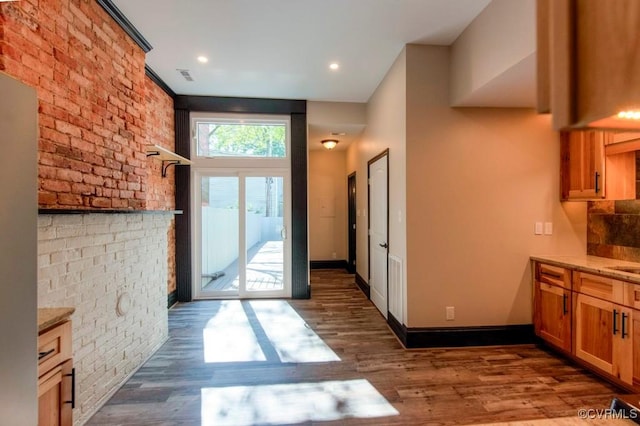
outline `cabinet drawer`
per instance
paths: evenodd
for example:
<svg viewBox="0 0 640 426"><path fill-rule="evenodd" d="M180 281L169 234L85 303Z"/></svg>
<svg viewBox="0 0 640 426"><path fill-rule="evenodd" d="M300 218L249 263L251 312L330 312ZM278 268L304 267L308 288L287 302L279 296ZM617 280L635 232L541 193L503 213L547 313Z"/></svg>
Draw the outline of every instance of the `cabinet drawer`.
<svg viewBox="0 0 640 426"><path fill-rule="evenodd" d="M571 270L556 266L541 263L537 263L536 276L537 281L571 290Z"/></svg>
<svg viewBox="0 0 640 426"><path fill-rule="evenodd" d="M640 310L640 284L625 283L624 305L635 309Z"/></svg>
<svg viewBox="0 0 640 426"><path fill-rule="evenodd" d="M48 371L57 366L67 359L71 358L71 321L66 321L42 333L38 337L38 375L39 377Z"/></svg>
<svg viewBox="0 0 640 426"><path fill-rule="evenodd" d="M573 290L577 292L589 295L603 300L620 304L624 304L625 283L614 279L583 272L574 272L573 277Z"/></svg>

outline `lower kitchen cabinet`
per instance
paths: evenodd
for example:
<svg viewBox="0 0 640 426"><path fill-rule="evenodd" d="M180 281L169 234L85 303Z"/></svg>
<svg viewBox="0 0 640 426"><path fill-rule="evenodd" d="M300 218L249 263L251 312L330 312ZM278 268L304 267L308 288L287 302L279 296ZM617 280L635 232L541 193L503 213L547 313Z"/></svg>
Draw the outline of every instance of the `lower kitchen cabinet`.
<svg viewBox="0 0 640 426"><path fill-rule="evenodd" d="M576 293L574 317L575 329L575 355L580 359L623 382L632 385L632 364L633 342L632 324L633 313L631 309L581 293Z"/></svg>
<svg viewBox="0 0 640 426"><path fill-rule="evenodd" d="M73 375L73 361L69 359L48 372L39 379L38 389L39 409L39 416L38 425L72 425Z"/></svg>
<svg viewBox="0 0 640 426"><path fill-rule="evenodd" d="M38 342L39 361L38 366L38 420L38 426L69 426L73 425L72 414L75 402L75 373L71 353L71 321L63 321L48 328L39 333Z"/></svg>
<svg viewBox="0 0 640 426"><path fill-rule="evenodd" d="M572 347L571 306L572 300L570 291L560 287L537 281L535 283L535 309L534 326L536 334L549 343L563 350L570 352Z"/></svg>
<svg viewBox="0 0 640 426"><path fill-rule="evenodd" d="M636 392L640 392L640 284L582 271L556 267L555 270L548 270L551 265L546 265L536 262L534 266L534 308L533 319L536 335L555 348L561 349L562 353L578 361L583 365L622 386Z"/></svg>

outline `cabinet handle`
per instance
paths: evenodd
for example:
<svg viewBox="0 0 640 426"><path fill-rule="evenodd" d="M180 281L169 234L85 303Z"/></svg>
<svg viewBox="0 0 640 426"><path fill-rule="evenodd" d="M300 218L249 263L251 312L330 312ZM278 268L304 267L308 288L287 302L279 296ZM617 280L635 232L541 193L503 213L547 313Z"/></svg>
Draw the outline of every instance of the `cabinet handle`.
<svg viewBox="0 0 640 426"><path fill-rule="evenodd" d="M596 195L598 193L600 189L599 188L599 179L600 175L599 172L596 171L595 174L595 191Z"/></svg>
<svg viewBox="0 0 640 426"><path fill-rule="evenodd" d="M72 368L71 373L72 374L66 374L63 376L67 377L71 377L71 401L65 401L65 403L69 403L71 404L71 408L74 409L75 408L76 392L76 383L75 368Z"/></svg>
<svg viewBox="0 0 640 426"><path fill-rule="evenodd" d="M568 297L565 292L565 294L563 294L563 313L564 315L568 314L567 305L567 301Z"/></svg>
<svg viewBox="0 0 640 426"><path fill-rule="evenodd" d="M627 331L626 330L626 320L627 320L629 315L623 312L622 314L621 333L621 338L624 339L626 335L627 336L629 335Z"/></svg>
<svg viewBox="0 0 640 426"><path fill-rule="evenodd" d="M618 313L616 309L614 309L613 312L613 335L616 335L618 330L617 327L617 319Z"/></svg>
<svg viewBox="0 0 640 426"><path fill-rule="evenodd" d="M44 352L39 352L38 359L39 360L40 360L46 357L54 352L55 352L55 348L53 348L48 351Z"/></svg>

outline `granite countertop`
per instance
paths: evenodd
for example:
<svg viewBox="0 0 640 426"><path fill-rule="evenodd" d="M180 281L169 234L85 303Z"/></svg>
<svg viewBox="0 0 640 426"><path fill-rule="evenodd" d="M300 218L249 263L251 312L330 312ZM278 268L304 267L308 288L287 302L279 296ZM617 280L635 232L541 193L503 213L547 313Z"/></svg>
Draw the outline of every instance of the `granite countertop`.
<svg viewBox="0 0 640 426"><path fill-rule="evenodd" d="M61 307L59 308L38 308L38 332L41 332L51 327L68 319L74 312L76 308L66 307Z"/></svg>
<svg viewBox="0 0 640 426"><path fill-rule="evenodd" d="M640 269L640 263L613 259L595 256L584 255L580 256L541 255L539 256L529 256L532 260L546 263L561 267L569 268L580 271L590 273L596 273L600 275L635 283L640 284L640 274L633 273L612 269L616 267L635 267Z"/></svg>

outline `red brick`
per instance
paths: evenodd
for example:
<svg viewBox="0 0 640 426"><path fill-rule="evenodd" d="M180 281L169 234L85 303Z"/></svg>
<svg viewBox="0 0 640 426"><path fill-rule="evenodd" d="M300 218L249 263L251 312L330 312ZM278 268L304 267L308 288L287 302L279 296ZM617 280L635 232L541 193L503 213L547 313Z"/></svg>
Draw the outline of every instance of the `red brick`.
<svg viewBox="0 0 640 426"><path fill-rule="evenodd" d="M110 198L98 197L91 197L90 202L91 207L98 208L111 208L112 206L111 200Z"/></svg>
<svg viewBox="0 0 640 426"><path fill-rule="evenodd" d="M95 150L95 145L92 143L85 140L81 138L77 138L73 137L75 138L71 138L70 145L75 148L79 149L85 152L94 152Z"/></svg>
<svg viewBox="0 0 640 426"><path fill-rule="evenodd" d="M104 183L104 178L103 178L99 176L95 176L90 174L87 174L83 175L83 182L90 185L97 186L102 186Z"/></svg>
<svg viewBox="0 0 640 426"><path fill-rule="evenodd" d="M40 206L49 207L55 205L57 202L57 194L53 192L51 192L39 191L38 196L38 202Z"/></svg>
<svg viewBox="0 0 640 426"><path fill-rule="evenodd" d="M87 195L91 195L95 194L95 187L96 186L79 183L74 183L71 188L71 192L75 194Z"/></svg>
<svg viewBox="0 0 640 426"><path fill-rule="evenodd" d="M83 199L81 195L76 194L64 193L60 193L58 196L58 202L60 205L71 206L83 206Z"/></svg>
<svg viewBox="0 0 640 426"><path fill-rule="evenodd" d="M120 209L124 209L128 208L129 205L128 200L119 198L115 198L113 199L112 200L112 208Z"/></svg>
<svg viewBox="0 0 640 426"><path fill-rule="evenodd" d="M47 179L41 181L41 189L48 191L60 193L61 192L71 192L71 186L69 182L57 180Z"/></svg>
<svg viewBox="0 0 640 426"><path fill-rule="evenodd" d="M98 166L94 166L93 169L93 173L98 176L106 177L110 177L113 173L112 170L104 167Z"/></svg>
<svg viewBox="0 0 640 426"><path fill-rule="evenodd" d="M41 127L40 131L41 133L41 138L47 140L51 141L59 145L64 145L69 146L71 140L70 136L62 133L56 130L45 127Z"/></svg>
<svg viewBox="0 0 640 426"><path fill-rule="evenodd" d="M83 177L81 172L73 170L67 169L58 169L57 174L57 179L65 181L76 182L76 183L81 182L83 181Z"/></svg>

